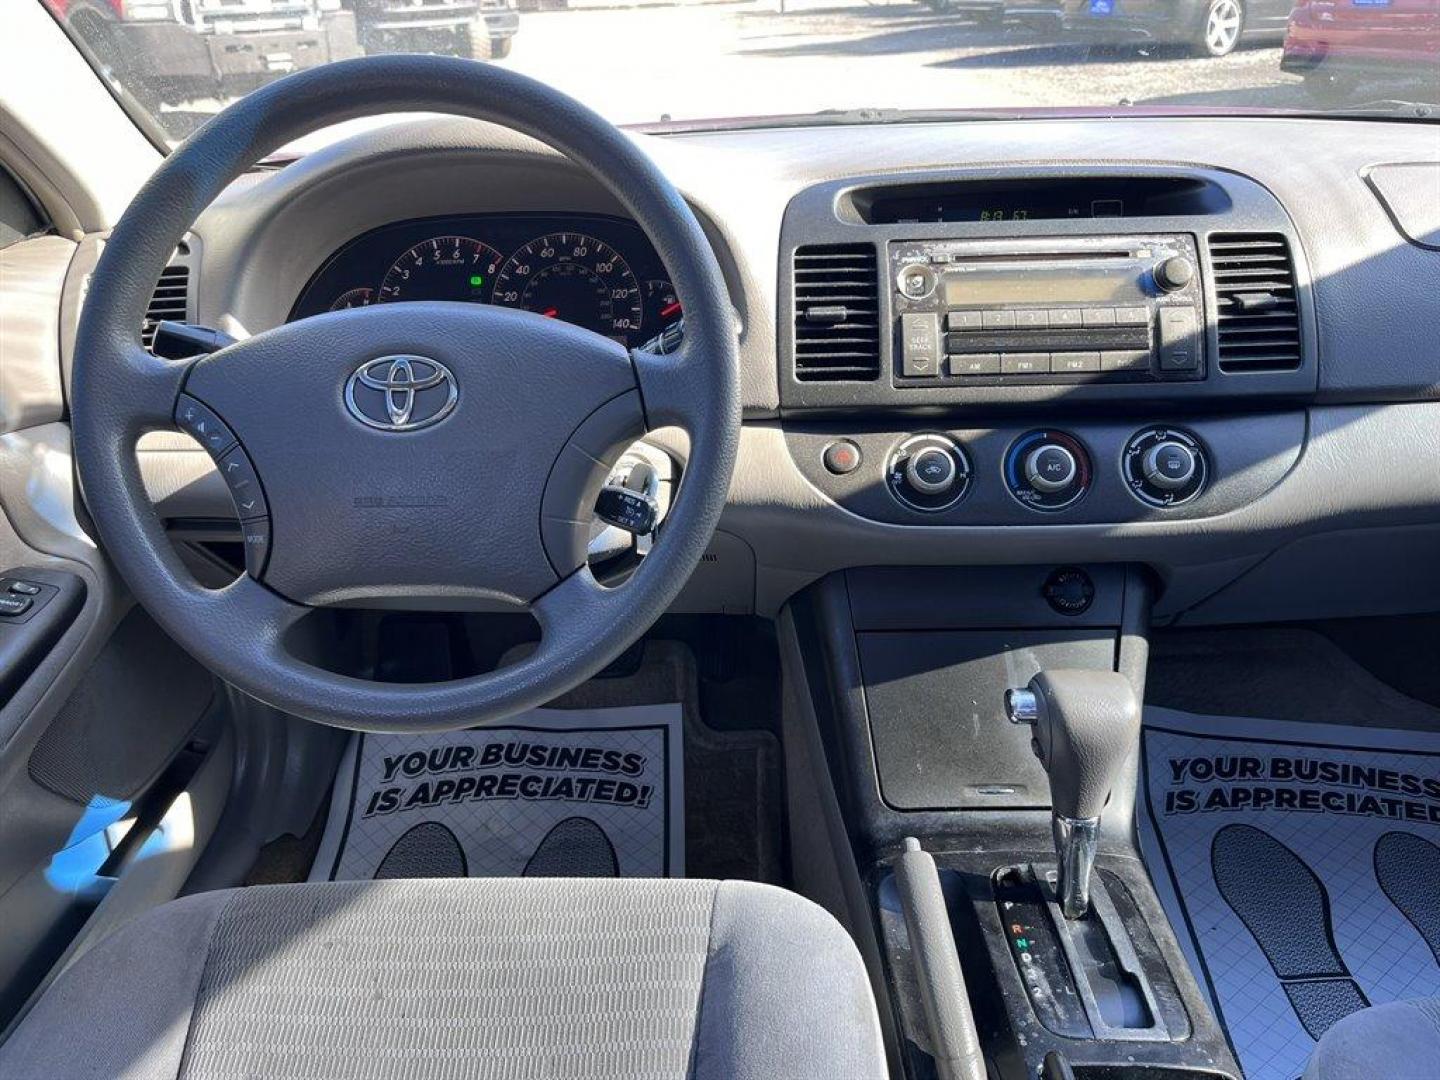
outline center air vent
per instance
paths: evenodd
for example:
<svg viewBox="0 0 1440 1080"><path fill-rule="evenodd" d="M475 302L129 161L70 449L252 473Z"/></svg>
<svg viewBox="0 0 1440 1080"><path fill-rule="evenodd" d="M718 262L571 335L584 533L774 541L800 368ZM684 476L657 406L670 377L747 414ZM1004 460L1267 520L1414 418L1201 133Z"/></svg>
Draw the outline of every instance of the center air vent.
<svg viewBox="0 0 1440 1080"><path fill-rule="evenodd" d="M796 379L803 382L834 381L875 381L880 375L877 253L873 244L808 246L797 248L794 255L794 362Z"/></svg>
<svg viewBox="0 0 1440 1080"><path fill-rule="evenodd" d="M187 319L190 284L190 270L189 261L191 250L188 244L182 241L171 261L161 273L145 314L141 330L142 344L148 349L152 345L156 326L160 321L167 320L184 323Z"/></svg>
<svg viewBox="0 0 1440 1080"><path fill-rule="evenodd" d="M1285 237L1278 234L1256 233L1212 234L1209 244L1217 308L1219 370L1229 373L1293 371L1302 365L1300 320L1294 269Z"/></svg>

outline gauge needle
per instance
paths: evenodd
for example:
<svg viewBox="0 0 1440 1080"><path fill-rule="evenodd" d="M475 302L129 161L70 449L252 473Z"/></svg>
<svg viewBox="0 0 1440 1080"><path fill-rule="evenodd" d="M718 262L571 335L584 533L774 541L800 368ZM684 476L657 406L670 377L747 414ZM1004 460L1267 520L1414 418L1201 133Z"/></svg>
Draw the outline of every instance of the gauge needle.
<svg viewBox="0 0 1440 1080"><path fill-rule="evenodd" d="M542 310L541 314L545 317L550 318L554 318L558 317L558 309L554 307L550 307Z"/></svg>
<svg viewBox="0 0 1440 1080"><path fill-rule="evenodd" d="M673 315L680 313L682 309L681 303L677 301L669 304L661 309L660 314L661 318L668 318Z"/></svg>

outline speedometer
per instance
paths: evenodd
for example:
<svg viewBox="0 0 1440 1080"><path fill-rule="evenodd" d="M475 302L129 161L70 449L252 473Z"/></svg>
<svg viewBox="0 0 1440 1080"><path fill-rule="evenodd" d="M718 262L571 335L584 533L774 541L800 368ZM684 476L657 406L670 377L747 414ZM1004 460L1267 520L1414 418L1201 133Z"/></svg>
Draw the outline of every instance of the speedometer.
<svg viewBox="0 0 1440 1080"><path fill-rule="evenodd" d="M641 287L626 261L609 245L593 237L577 233L554 233L537 238L516 251L498 273L493 299L495 303L520 308L569 322L630 344L630 337L641 329L643 310Z"/></svg>
<svg viewBox="0 0 1440 1080"><path fill-rule="evenodd" d="M384 277L376 298L378 302L419 300L474 301L482 302L487 300L503 257L499 251L485 243L464 236L438 236L423 241L406 250L392 265Z"/></svg>

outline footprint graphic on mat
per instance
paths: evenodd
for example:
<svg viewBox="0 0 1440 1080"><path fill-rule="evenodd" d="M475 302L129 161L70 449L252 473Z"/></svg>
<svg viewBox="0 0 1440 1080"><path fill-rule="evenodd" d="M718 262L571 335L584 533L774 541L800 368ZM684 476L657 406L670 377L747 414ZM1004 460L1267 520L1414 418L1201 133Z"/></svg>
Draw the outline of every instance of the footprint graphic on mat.
<svg viewBox="0 0 1440 1080"><path fill-rule="evenodd" d="M1415 834L1402 831L1390 831L1381 836L1375 846L1373 860L1377 882L1395 907L1409 920L1429 946L1436 960L1440 964L1440 891L1435 883L1440 882L1440 846Z"/></svg>
<svg viewBox="0 0 1440 1080"><path fill-rule="evenodd" d="M382 860L374 875L375 880L403 878L434 878L465 877L468 871L467 862L462 846L453 832L446 826L437 822L425 822L410 828L396 840Z"/></svg>
<svg viewBox="0 0 1440 1080"><path fill-rule="evenodd" d="M1306 863L1288 847L1264 831L1249 825L1228 825L1218 831L1212 841L1211 856L1213 875L1220 893L1249 930L1271 964L1306 1032L1316 1040L1340 1018L1370 1005L1340 956L1333 935L1329 899L1323 884Z"/></svg>
<svg viewBox="0 0 1440 1080"><path fill-rule="evenodd" d="M618 855L608 836L600 826L588 818L574 816L557 823L544 837L525 866L522 877L619 877Z"/></svg>

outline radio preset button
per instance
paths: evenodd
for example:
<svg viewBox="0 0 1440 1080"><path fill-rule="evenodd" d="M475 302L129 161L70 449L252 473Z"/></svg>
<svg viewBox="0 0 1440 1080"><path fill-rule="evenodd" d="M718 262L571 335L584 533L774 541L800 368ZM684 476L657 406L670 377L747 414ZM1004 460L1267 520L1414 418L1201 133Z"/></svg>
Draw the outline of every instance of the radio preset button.
<svg viewBox="0 0 1440 1080"><path fill-rule="evenodd" d="M1150 318L1148 309L1144 307L1121 307L1115 309L1115 319L1116 325L1131 326L1144 326L1149 324Z"/></svg>
<svg viewBox="0 0 1440 1080"><path fill-rule="evenodd" d="M1000 357L1000 366L1003 374L1040 374L1049 373L1051 369L1051 354L1036 352L1034 353L1017 353L1005 354Z"/></svg>
<svg viewBox="0 0 1440 1080"><path fill-rule="evenodd" d="M951 375L964 376L996 375L1001 373L1001 356L997 353L976 353L972 354L954 354L949 357L949 369Z"/></svg>
<svg viewBox="0 0 1440 1080"><path fill-rule="evenodd" d="M1049 324L1047 313L1044 309L1024 309L1014 311L1016 329L1048 328Z"/></svg>
<svg viewBox="0 0 1440 1080"><path fill-rule="evenodd" d="M1078 351L1074 352L1055 353L1051 354L1051 372L1058 374L1092 373L1101 371L1101 354L1097 351Z"/></svg>
<svg viewBox="0 0 1440 1080"><path fill-rule="evenodd" d="M906 377L932 377L939 374L940 351L939 315L927 313L906 313L901 315L902 375Z"/></svg>
<svg viewBox="0 0 1440 1080"><path fill-rule="evenodd" d="M1115 308L1084 308L1082 312L1082 322L1085 327L1104 327L1116 325L1116 319Z"/></svg>
<svg viewBox="0 0 1440 1080"><path fill-rule="evenodd" d="M1065 309L1049 309L1047 313L1049 326L1053 328L1077 328L1083 326L1082 311L1078 308L1067 308Z"/></svg>
<svg viewBox="0 0 1440 1080"><path fill-rule="evenodd" d="M952 310L946 316L946 326L948 330L953 331L979 330L983 328L982 312L975 310Z"/></svg>
<svg viewBox="0 0 1440 1080"><path fill-rule="evenodd" d="M1013 329L1016 324L1016 312L1007 310L987 310L982 313L982 321L984 329Z"/></svg>

